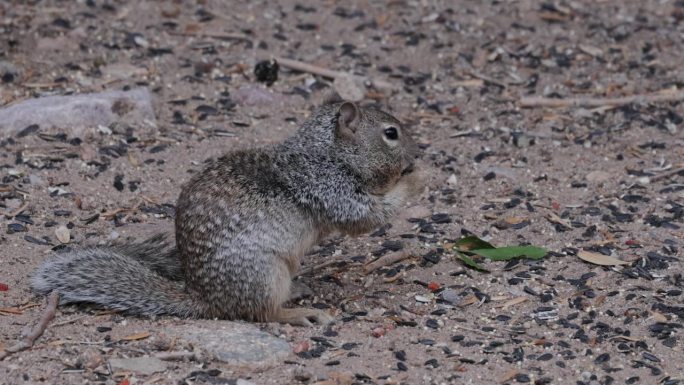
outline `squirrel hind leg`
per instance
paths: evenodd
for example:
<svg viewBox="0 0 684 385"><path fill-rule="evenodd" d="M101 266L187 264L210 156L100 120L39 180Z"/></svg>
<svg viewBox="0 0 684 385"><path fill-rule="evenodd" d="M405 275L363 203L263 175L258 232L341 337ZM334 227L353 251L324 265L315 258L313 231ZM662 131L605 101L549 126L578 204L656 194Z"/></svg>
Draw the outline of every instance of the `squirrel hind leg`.
<svg viewBox="0 0 684 385"><path fill-rule="evenodd" d="M323 325L333 321L333 317L323 310L303 308L284 308L282 305L294 295L300 294L303 289L299 283L292 285L292 277L290 269L284 261L280 261L279 265L270 288L271 292L269 308L262 320L268 322L288 323L294 326L312 326L314 322Z"/></svg>

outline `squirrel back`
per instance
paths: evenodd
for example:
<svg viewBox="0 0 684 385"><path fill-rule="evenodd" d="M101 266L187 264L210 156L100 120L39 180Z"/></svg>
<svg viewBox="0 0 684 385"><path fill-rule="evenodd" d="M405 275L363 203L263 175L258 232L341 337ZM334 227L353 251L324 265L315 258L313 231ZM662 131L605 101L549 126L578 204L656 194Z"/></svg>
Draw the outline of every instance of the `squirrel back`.
<svg viewBox="0 0 684 385"><path fill-rule="evenodd" d="M233 152L212 161L183 187L176 206L176 244L173 248L160 236L123 247L88 248L54 257L39 268L32 278L32 288L41 295L56 289L61 295L63 303L90 302L134 314L169 314L178 316L287 322L304 325L332 320L328 314L316 309L288 309L281 306L289 298L291 280L298 271L301 257L324 237L335 231L354 235L368 231L387 222L406 201L420 190L419 178L414 166L417 148L410 135L397 119L382 111L366 108L332 97L315 110L292 137L277 145Z"/></svg>

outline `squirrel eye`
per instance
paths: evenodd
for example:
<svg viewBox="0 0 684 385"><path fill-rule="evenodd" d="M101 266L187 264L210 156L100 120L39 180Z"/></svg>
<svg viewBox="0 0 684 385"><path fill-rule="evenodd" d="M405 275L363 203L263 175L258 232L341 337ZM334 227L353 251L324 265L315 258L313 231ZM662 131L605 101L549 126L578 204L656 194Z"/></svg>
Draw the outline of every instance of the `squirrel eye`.
<svg viewBox="0 0 684 385"><path fill-rule="evenodd" d="M386 129L385 127L384 133L386 137L387 138L391 140L397 140L398 138L398 132L397 128L393 127L387 127Z"/></svg>

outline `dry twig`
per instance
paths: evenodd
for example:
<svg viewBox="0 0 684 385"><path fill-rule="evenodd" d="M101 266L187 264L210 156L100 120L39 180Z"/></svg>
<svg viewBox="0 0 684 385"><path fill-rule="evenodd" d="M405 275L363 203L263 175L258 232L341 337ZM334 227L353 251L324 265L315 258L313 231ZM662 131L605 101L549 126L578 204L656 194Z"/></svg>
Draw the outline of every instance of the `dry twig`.
<svg viewBox="0 0 684 385"><path fill-rule="evenodd" d="M281 66L294 70L313 74L332 79L340 78L349 76L351 75L345 72L332 70L295 60L279 57L274 58ZM394 88L391 83L375 78L367 78L373 87L379 90L386 90Z"/></svg>
<svg viewBox="0 0 684 385"><path fill-rule="evenodd" d="M365 265L363 273L367 275L381 267L388 266L408 258L414 254L409 250L401 250L399 251L390 253L383 256Z"/></svg>
<svg viewBox="0 0 684 385"><path fill-rule="evenodd" d="M44 332L50 322L55 316L59 302L59 295L57 291L52 291L48 298L47 305L40 319L33 329L29 329L28 327L22 331L22 336L19 342L12 346L6 349L0 350L0 361L12 354L18 352L31 348L35 342Z"/></svg>
<svg viewBox="0 0 684 385"><path fill-rule="evenodd" d="M613 98L588 98L582 97L562 99L555 98L535 97L524 97L520 99L520 106L524 108L541 107L559 108L566 107L587 107L591 108L609 106L619 106L637 103L648 103L665 102L684 101L684 91L678 91L676 92L664 92L642 95L636 95Z"/></svg>
<svg viewBox="0 0 684 385"><path fill-rule="evenodd" d="M650 181L653 182L668 178L675 175L680 173L680 172L684 171L684 167L680 167L675 169L674 169L664 173L656 175L650 178Z"/></svg>
<svg viewBox="0 0 684 385"><path fill-rule="evenodd" d="M24 211L28 206L28 202L26 200L21 206L12 212L4 214L8 217L10 217L12 218Z"/></svg>
<svg viewBox="0 0 684 385"><path fill-rule="evenodd" d="M243 34L237 33L213 32L170 32L170 34L175 36L192 37L201 37L212 38L222 40L242 40L247 41L251 40L249 36Z"/></svg>
<svg viewBox="0 0 684 385"><path fill-rule="evenodd" d="M187 359L191 361L196 360L196 354L193 352L175 351L170 352L162 352L158 353L153 357L166 361L181 361Z"/></svg>
<svg viewBox="0 0 684 385"><path fill-rule="evenodd" d="M339 257L335 258L329 259L328 260L317 265L304 269L300 270L297 276L303 276L308 275L323 268L333 265L340 262L344 260L344 257L341 258Z"/></svg>
<svg viewBox="0 0 684 385"><path fill-rule="evenodd" d="M506 83L485 75L479 72L472 70L467 73L471 76L481 80L485 82L493 84L502 88L507 88L508 86Z"/></svg>

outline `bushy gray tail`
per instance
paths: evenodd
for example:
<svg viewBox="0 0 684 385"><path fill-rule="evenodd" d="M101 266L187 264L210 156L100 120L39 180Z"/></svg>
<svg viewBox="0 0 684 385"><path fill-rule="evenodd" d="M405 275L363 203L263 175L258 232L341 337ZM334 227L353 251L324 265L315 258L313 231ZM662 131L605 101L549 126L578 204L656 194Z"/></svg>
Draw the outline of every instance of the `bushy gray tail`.
<svg viewBox="0 0 684 385"><path fill-rule="evenodd" d="M84 302L98 304L110 309L119 310L129 314L146 315L158 315L165 314L186 317L199 317L197 306L183 287L180 260L174 247L169 249L163 236L155 236L144 242L124 246L87 248L53 256L36 270L31 279L31 288L38 294L45 295L56 289L60 295L60 304Z"/></svg>

